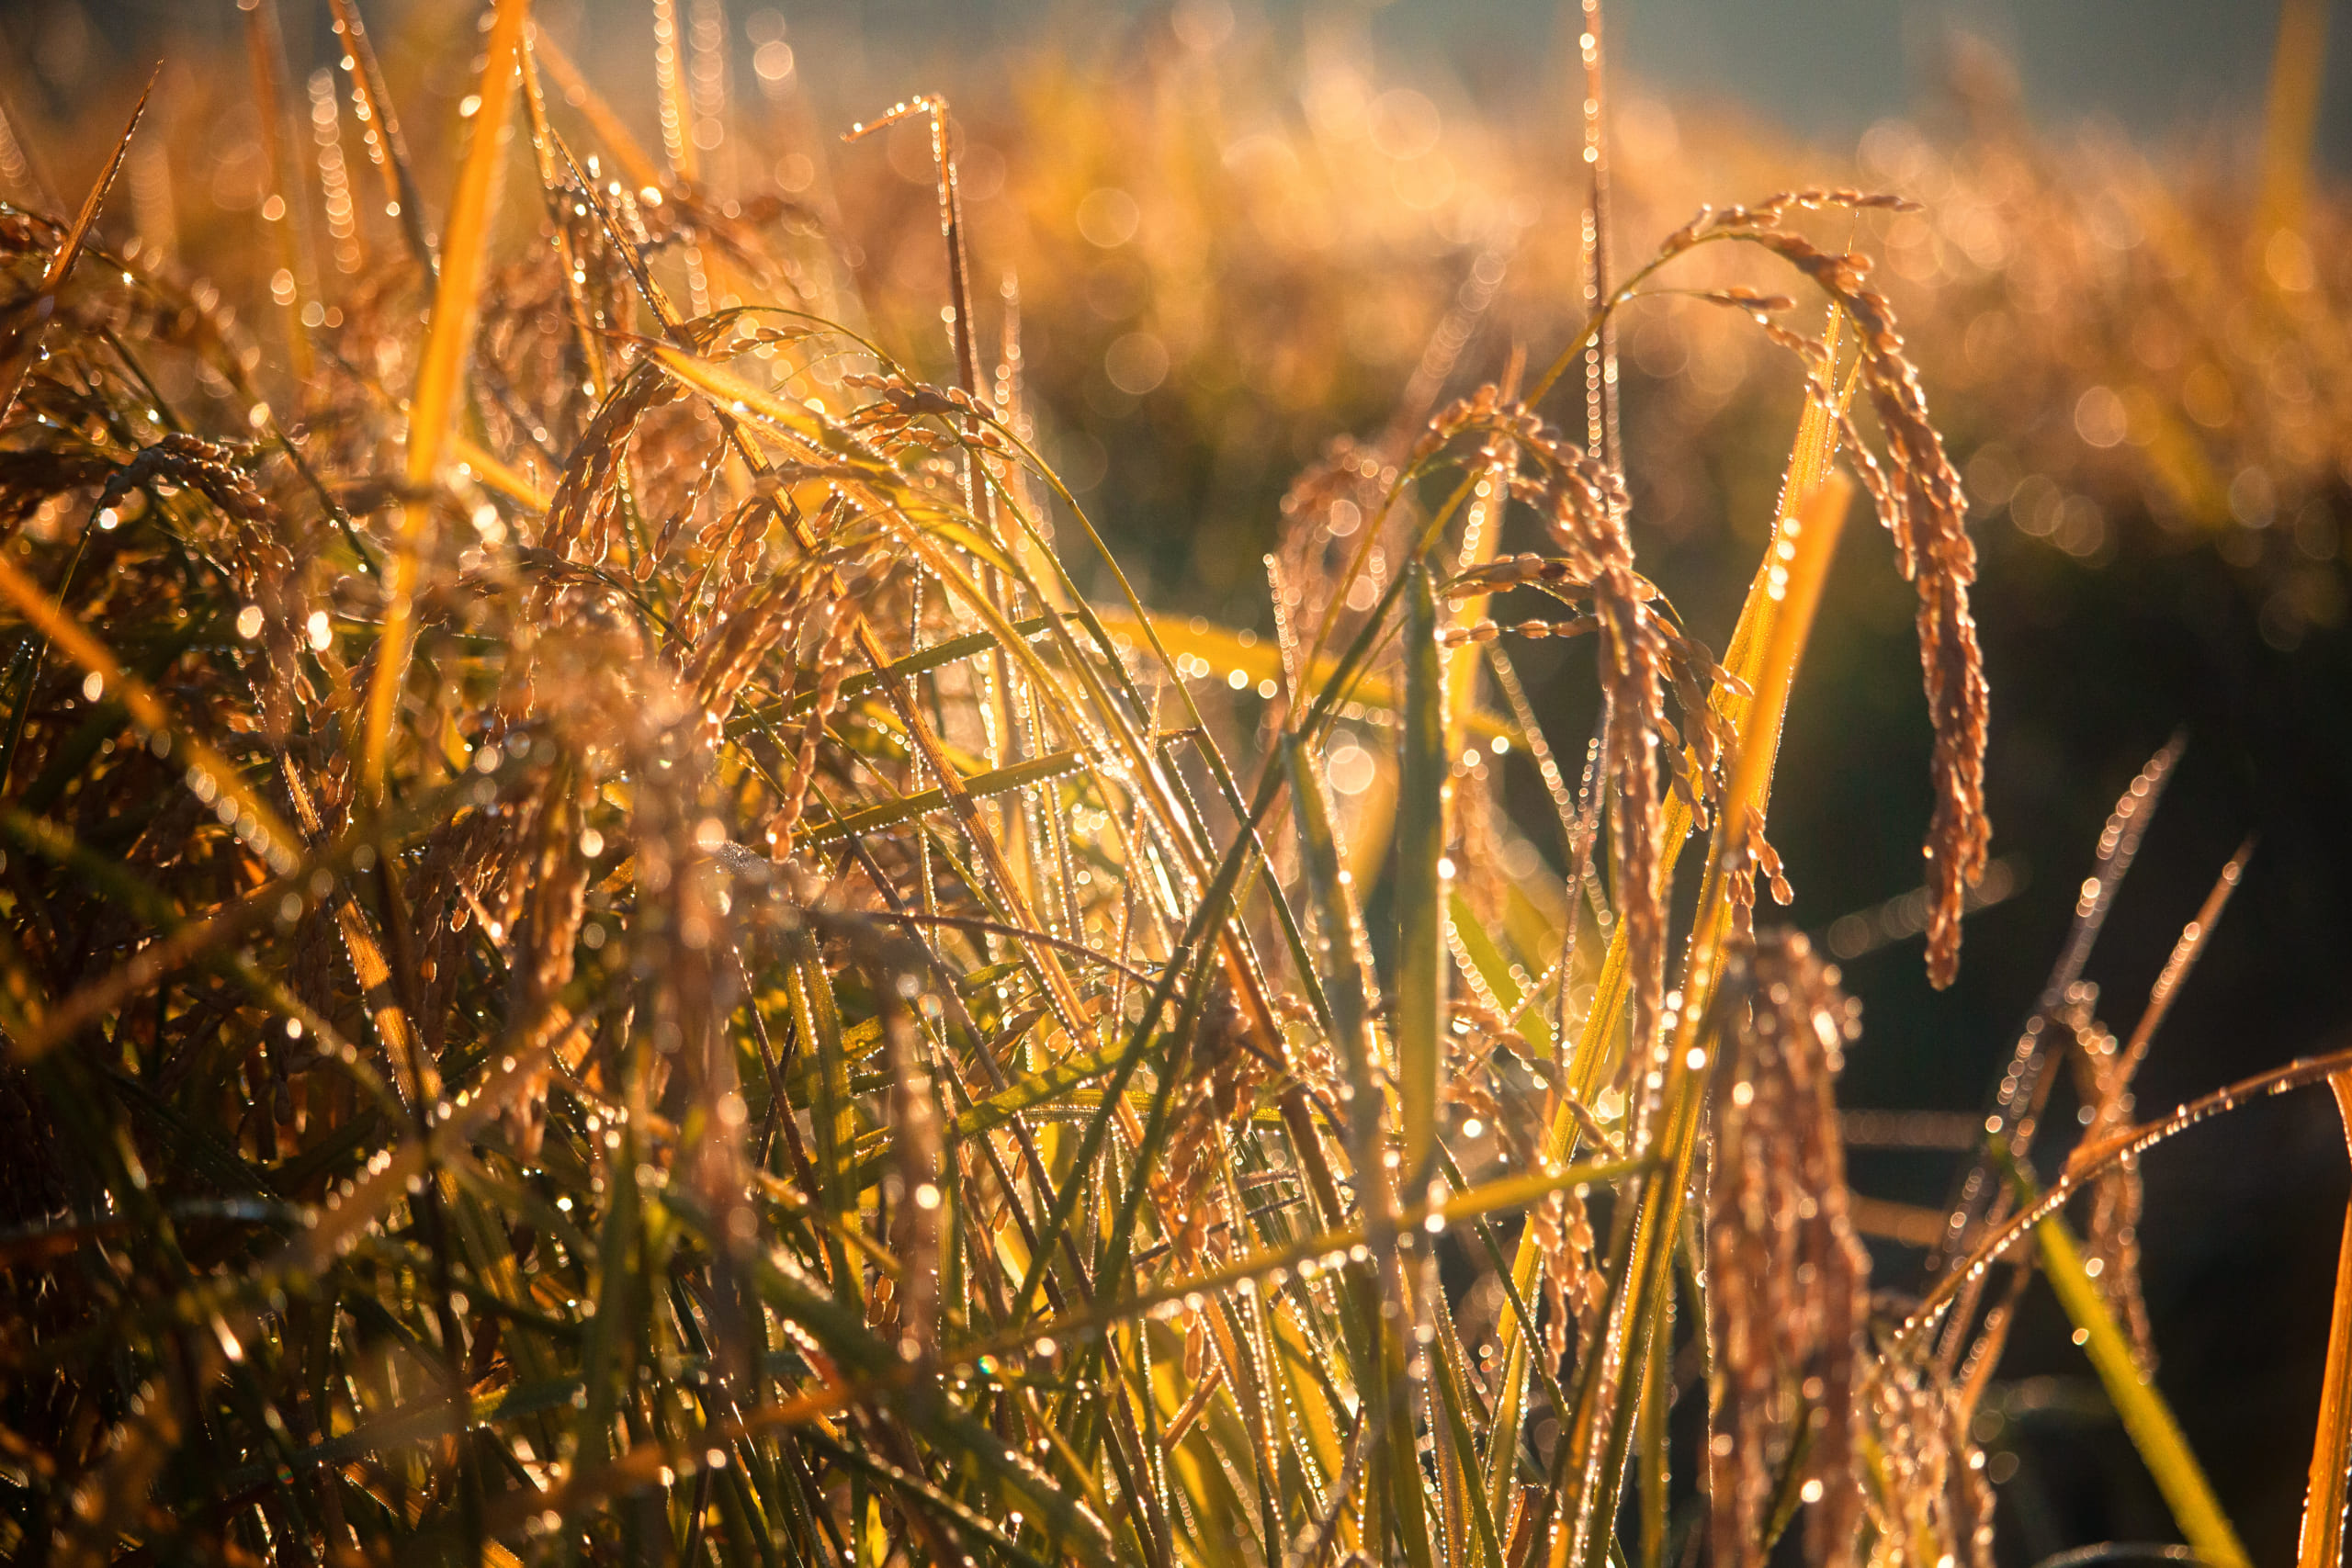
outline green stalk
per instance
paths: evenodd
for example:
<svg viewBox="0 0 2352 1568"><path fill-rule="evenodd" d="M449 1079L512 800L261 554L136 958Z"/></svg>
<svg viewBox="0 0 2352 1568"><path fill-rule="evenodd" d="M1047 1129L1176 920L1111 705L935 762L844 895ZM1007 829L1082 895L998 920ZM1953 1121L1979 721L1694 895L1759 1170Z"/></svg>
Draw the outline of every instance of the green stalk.
<svg viewBox="0 0 2352 1568"><path fill-rule="evenodd" d="M1645 1359L1639 1416L1642 1465L1640 1512L1641 1561L1645 1568L1664 1568L1668 1522L1668 1407L1673 1394L1671 1366L1672 1292L1661 1298L1659 1319Z"/></svg>
<svg viewBox="0 0 2352 1568"><path fill-rule="evenodd" d="M1418 561L1410 570L1403 639L1406 698L1399 744L1400 784L1397 809L1396 1043L1403 1180L1408 1190L1428 1180L1434 1145L1447 955L1442 935L1446 889L1442 863L1446 837L1447 759L1442 672L1436 637L1436 610L1428 571Z"/></svg>
<svg viewBox="0 0 2352 1568"><path fill-rule="evenodd" d="M2063 1217L2053 1213L2034 1227L2043 1270L2082 1339L2083 1346L2125 1427L2197 1557L2216 1568L2250 1568L2250 1558L2233 1530L2161 1393L2141 1375L2127 1337L2086 1268L2079 1247Z"/></svg>

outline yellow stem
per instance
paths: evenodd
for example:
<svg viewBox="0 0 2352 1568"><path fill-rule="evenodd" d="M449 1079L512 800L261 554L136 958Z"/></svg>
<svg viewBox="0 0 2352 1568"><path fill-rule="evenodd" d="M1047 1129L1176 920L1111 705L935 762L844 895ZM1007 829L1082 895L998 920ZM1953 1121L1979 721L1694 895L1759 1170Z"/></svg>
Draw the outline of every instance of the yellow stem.
<svg viewBox="0 0 2352 1568"><path fill-rule="evenodd" d="M1613 1516L1615 1478L1604 1476L1599 1461L1610 1425L1639 1389L1642 1354L1670 1285L1669 1264L1681 1220L1708 1074L1702 1031L1709 1019L1732 917L1731 881L1734 858L1765 816L1786 705L1851 498L1852 483L1839 473L1817 488L1767 558L1764 592L1773 608L1749 715L1719 819L1685 969L1676 1036L1665 1059L1664 1124L1656 1141L1660 1169L1644 1187L1633 1253L1621 1288L1628 1297L1613 1303L1604 1332L1614 1340L1590 1352L1630 1371L1606 1410L1595 1396L1578 1405L1574 1452L1585 1461L1580 1474L1605 1495L1576 1498L1580 1529L1562 1532L1552 1562L1597 1561L1595 1543L1577 1537Z"/></svg>
<svg viewBox="0 0 2352 1568"><path fill-rule="evenodd" d="M2352 1205L2348 1205L2340 1249L2327 1355L2298 1555L2299 1568L2339 1568L2343 1561L2347 1473L2352 1473ZM2329 1079L2346 1129L2347 1145L2352 1145L2352 1074L2338 1074Z"/></svg>
<svg viewBox="0 0 2352 1568"><path fill-rule="evenodd" d="M372 805L381 798L392 720L412 649L417 560L430 533L432 512L427 494L435 484L462 390L464 371L487 263L487 240L530 0L497 0L480 89L472 112L472 138L451 205L441 255L441 267L410 410L404 478L413 498L406 502L387 584L388 599L373 678L368 694L362 760L362 796Z"/></svg>
<svg viewBox="0 0 2352 1568"><path fill-rule="evenodd" d="M2266 114L2257 234L2301 229L2306 206L2312 141L2322 90L2328 7L2325 0L2281 0Z"/></svg>
<svg viewBox="0 0 2352 1568"><path fill-rule="evenodd" d="M1779 551L1795 536L1796 520L1831 473L1839 430L1829 408L1809 398L1800 420L1775 518L1772 538L1742 609L1725 657L1727 669L1752 691L1781 604L1770 590ZM1570 1066L1571 1092L1557 1107L1546 1134L1545 1157L1555 1162L1569 1157L1579 1130L1573 1105L1589 1103L1623 1015L1630 953L1622 921L1611 941ZM1496 1430L1516 1431L1526 1393L1528 1348L1515 1318L1506 1317L1499 1330L1501 1376ZM1661 882L1670 886L1675 866L1693 822L1679 794L1665 803ZM1509 1517L1511 1461L1500 1444L1487 1476L1490 1505L1498 1518ZM1532 1293L1540 1256L1532 1232L1522 1235L1513 1264L1513 1280L1524 1297ZM1713 700L1727 719L1744 729L1750 704L1728 688L1718 688ZM1827 340L1834 358L1839 318L1832 309ZM1576 890L1569 889L1569 913L1575 915Z"/></svg>

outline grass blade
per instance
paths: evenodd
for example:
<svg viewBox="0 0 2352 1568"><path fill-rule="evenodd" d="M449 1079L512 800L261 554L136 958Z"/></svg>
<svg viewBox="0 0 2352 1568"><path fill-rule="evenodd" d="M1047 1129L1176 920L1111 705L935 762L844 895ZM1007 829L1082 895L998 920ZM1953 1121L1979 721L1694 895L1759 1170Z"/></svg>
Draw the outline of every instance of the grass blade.
<svg viewBox="0 0 2352 1568"><path fill-rule="evenodd" d="M585 79L569 55L552 37L543 30L536 32L532 40L533 53L546 67L567 104L581 113L633 187L660 189L666 180L660 163L639 142L622 119Z"/></svg>
<svg viewBox="0 0 2352 1568"><path fill-rule="evenodd" d="M269 189L279 211L272 220L265 205L263 219L271 227L280 270L288 282L285 303L287 341L291 350L288 366L299 387L307 387L312 380L315 355L304 312L305 296L312 283L305 222L308 205L295 174L288 130L285 48L276 0L255 0L245 11L248 49L267 164Z"/></svg>
<svg viewBox="0 0 2352 1568"><path fill-rule="evenodd" d="M1445 753L1445 695L1433 596L1426 567L1413 565L1402 635L1406 700L1399 739L1400 782L1397 809L1396 1046L1403 1185L1408 1192L1427 1183L1432 1173L1448 954L1442 932L1447 915L1446 852L1450 759Z"/></svg>
<svg viewBox="0 0 2352 1568"><path fill-rule="evenodd" d="M425 210L380 66L355 0L330 0L334 30L347 58L362 128L370 155L385 181L387 209L395 216L413 258L429 277L437 271L438 260L426 223Z"/></svg>
<svg viewBox="0 0 2352 1568"><path fill-rule="evenodd" d="M2075 1328L2086 1336L2084 1348L2127 1431L2199 1559L2218 1568L2250 1568L2251 1561L2229 1522L2162 1395L2140 1375L2130 1341L2092 1278L2086 1272L2081 1250L2062 1216L2052 1213L2034 1226L2042 1269Z"/></svg>
<svg viewBox="0 0 2352 1568"><path fill-rule="evenodd" d="M362 795L372 803L380 797L398 701L410 657L418 562L432 521L432 508L423 495L436 485L457 413L488 260L488 241L530 0L496 0L481 84L470 118L470 139L449 211L439 276L410 405L404 477L417 497L405 503L387 583L387 600L373 677L368 693L361 761Z"/></svg>
<svg viewBox="0 0 2352 1568"><path fill-rule="evenodd" d="M111 652L4 556L0 554L0 593L38 630L97 682L97 690L123 705L144 740L181 753L187 762L185 775L190 786L209 800L213 794L230 804L242 838L282 874L292 868L299 841L273 810L244 781L241 771L211 747L175 722L151 689L124 668Z"/></svg>
<svg viewBox="0 0 2352 1568"><path fill-rule="evenodd" d="M62 236L33 294L14 308L0 344L0 422L5 422L38 355L60 292L86 246L98 214L124 164L132 139L161 74L160 66L141 95L106 164L89 190L70 228Z"/></svg>
<svg viewBox="0 0 2352 1568"><path fill-rule="evenodd" d="M1199 660L1208 677L1227 679L1238 671L1249 686L1280 682L1283 675L1279 650L1270 639L1243 642L1240 634L1220 626L1172 616L1153 616L1150 633L1170 654ZM1448 716L1468 735L1484 742L1500 738L1516 746L1523 741L1517 723L1491 711L1453 705L1455 693L1450 687ZM1349 699L1368 707L1396 711L1402 709L1402 694L1392 681L1380 673L1367 673L1355 680ZM1093 613L1111 635L1146 642L1145 631L1132 615L1115 608L1097 607ZM1299 672L1304 691L1326 690L1340 667L1335 655L1319 655L1312 669ZM1449 660L1464 656L1475 661L1476 648L1447 650Z"/></svg>
<svg viewBox="0 0 2352 1568"><path fill-rule="evenodd" d="M2335 1280L2327 1356L2297 1557L2299 1568L2340 1568L2344 1557L2347 1479L2352 1477L2352 1204L2348 1204ZM2330 1085L2346 1131L2347 1145L2352 1145L2352 1074L2331 1077Z"/></svg>
<svg viewBox="0 0 2352 1568"><path fill-rule="evenodd" d="M958 168L998 219L1064 205L992 118L954 128L935 96L913 96L874 127L927 114L945 241L944 288L912 125L889 166L915 183L851 200L825 186L804 88L827 45L719 0L639 0L645 146L515 0L459 6L462 40L378 31L337 0L338 68L311 76L310 140L279 136L278 0L247 0L233 65L251 51L273 136L222 188L291 200L312 141L345 286L322 297L292 226L192 225L241 242L242 265L181 244L174 155L129 162L141 248L82 266L58 295L0 458L0 642L31 784L0 814L0 1134L46 1095L59 1145L22 1160L48 1217L0 1241L66 1399L23 1406L0 1555L19 1532L74 1561L955 1561L1418 1568L1661 1565L1687 1535L1691 1365L1739 1376L1685 1213L1707 1140L1741 1139L1739 1079L1701 1071L1736 942L1792 680L1846 502L1841 441L1910 566L1923 565L1931 696L1940 670L1967 701L1939 699L1936 939L1950 943L1945 844L1977 845L1971 736L1982 717L1955 484L1869 259L1807 238L1895 199L1796 190L1710 210L1622 278L1588 266L1589 319L1546 384L1592 370L1573 438L1521 394L1518 353L1493 382L1445 398L1457 371L1506 361L1474 333L1512 254L1508 233L1480 247L1386 430L1300 478L1277 528L1275 637L1148 613L1078 494L1132 528L1131 466L1071 490L1040 454L1086 450L1067 423L1034 429L1009 279L991 379ZM1683 299L1729 306L1803 361L1808 377L1767 550L1720 668L1634 550L1655 542L1609 396L1611 312L1724 367ZM1324 410L1312 359L1234 359L1263 387L1216 373L1232 302L1127 311L1064 330L1224 222L1186 204L1234 182L1308 176L1200 164L1205 185L1125 164L1085 170L1082 240L1043 290L1037 387L1122 389L1129 349L1170 356L1134 435L1260 406L1291 434ZM1996 1343L1965 1379L1934 1352L1970 1325L1939 1282L1895 1343L1917 1383L1832 1375L1790 1420L1849 1416L1869 1441L1769 1438L1736 1478L1780 1530L1854 1453L1904 1477L1969 1457L1968 1425L1875 1418L1999 1374ZM1551 748L1501 639L1597 633L1600 741L1580 758ZM1700 243L1761 243L1838 301L1825 344L1775 294L1645 286ZM2135 1156L2246 1088L2183 1109L2174 1123L2110 1095L2054 1198L1975 1228L2018 1249L2104 1162ZM2313 1444L2313 1554L2335 1550L2352 1461L2352 1350ZM385 92L479 52L412 172ZM1267 475L1256 458L1207 472L1203 588ZM410 248L352 212L345 89ZM25 298L68 226L18 213L12 267ZM876 292L870 329L804 310L853 273ZM1873 1513L1979 1499L1869 1476ZM1584 0L1588 132L1598 131L1600 0ZM2093 1239L2128 1257L2116 1217L2139 1201L2105 1180ZM264 364L304 369L300 413L262 400ZM2125 1055L2135 1061L2194 947L2179 949ZM738 138L731 87L756 90L777 123ZM1843 423L1841 384L1876 399L1875 434ZM1839 1314L1806 1355L1831 1356L1854 1325Z"/></svg>
<svg viewBox="0 0 2352 1568"><path fill-rule="evenodd" d="M882 802L829 821L811 824L802 841L811 845L824 844L892 827L922 816L948 808L951 795L945 787L937 787L891 802ZM961 779L964 790L974 799L991 797L1050 781L1076 771L1083 760L1071 751L1058 751Z"/></svg>

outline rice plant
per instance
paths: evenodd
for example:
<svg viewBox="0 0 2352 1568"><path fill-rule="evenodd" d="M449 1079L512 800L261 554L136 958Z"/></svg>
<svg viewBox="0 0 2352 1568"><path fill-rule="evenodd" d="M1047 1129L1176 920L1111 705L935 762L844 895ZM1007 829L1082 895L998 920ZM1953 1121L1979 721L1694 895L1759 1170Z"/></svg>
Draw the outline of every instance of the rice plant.
<svg viewBox="0 0 2352 1568"><path fill-rule="evenodd" d="M2162 751L2118 805L2064 951L1918 1280L1874 1281L1847 1180L1834 1078L1860 1022L1813 945L1756 913L1789 887L1768 829L1781 738L1848 512L1865 494L1914 590L1933 805L1922 838L1928 973L1948 984L1990 840L1967 505L1891 303L1838 234L1902 197L1819 187L1703 210L1622 276L1606 261L1606 143L1590 116L1584 321L1461 396L1442 331L1401 414L1300 475L1264 565L1273 637L1155 618L1042 450L1012 288L979 287L946 103L915 98L849 131L928 135L946 290L891 310L945 321L945 346L869 330L821 214L779 197L723 197L698 164L727 108L695 42L707 6L652 6L664 147L644 148L520 0L494 0L447 167L416 165L356 0L334 0L341 70L309 96L316 156L300 156L272 0L243 6L285 246L270 319L240 323L183 261L106 240L138 116L76 213L1 208L0 578L7 647L0 744L0 1542L13 1561L1408 1563L1990 1563L1993 1504L1971 1422L2023 1292L2048 1279L2199 1560L2247 1561L2156 1393L2136 1282L2137 1159L2174 1132L2253 1095L2350 1077L2352 1053L2309 1061L2146 1121L2132 1077L2245 863L2234 859L2122 1043L2079 977L2178 750ZM1767 545L1732 626L1689 626L1635 558L1612 326L1632 301L1671 296L1759 334L1804 393ZM2352 1289L2343 1290L2314 1456L2306 1561L2335 1560L2352 1425ZM2025 1158L2062 1066L2094 1112L2059 1181L2039 1190ZM1589 648L1577 689L1530 690L1509 650L1536 637ZM1513 816L1501 781L1524 767L1547 810Z"/></svg>

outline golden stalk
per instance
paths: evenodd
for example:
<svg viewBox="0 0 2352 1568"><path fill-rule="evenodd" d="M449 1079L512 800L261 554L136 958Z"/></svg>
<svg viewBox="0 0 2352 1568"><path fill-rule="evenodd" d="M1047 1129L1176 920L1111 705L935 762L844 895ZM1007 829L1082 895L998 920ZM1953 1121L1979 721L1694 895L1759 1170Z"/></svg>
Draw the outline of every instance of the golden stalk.
<svg viewBox="0 0 2352 1568"><path fill-rule="evenodd" d="M431 500L452 433L488 259L488 241L530 0L497 0L479 91L469 112L471 138L450 206L427 333L410 403L404 477L412 496L404 504L386 587L387 600L373 679L368 692L361 764L362 795L372 805L381 798L392 724L412 649L413 605L420 556L429 545L432 527Z"/></svg>

